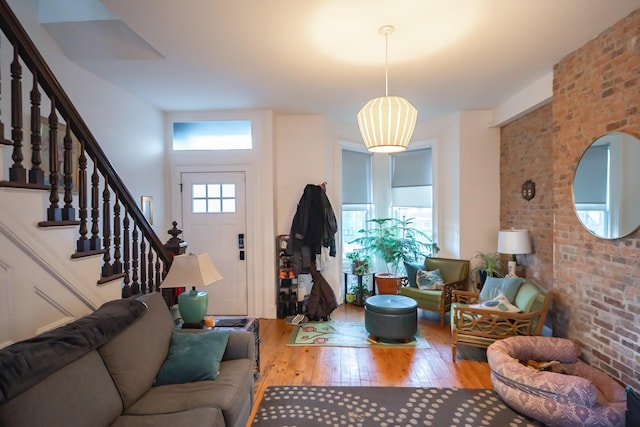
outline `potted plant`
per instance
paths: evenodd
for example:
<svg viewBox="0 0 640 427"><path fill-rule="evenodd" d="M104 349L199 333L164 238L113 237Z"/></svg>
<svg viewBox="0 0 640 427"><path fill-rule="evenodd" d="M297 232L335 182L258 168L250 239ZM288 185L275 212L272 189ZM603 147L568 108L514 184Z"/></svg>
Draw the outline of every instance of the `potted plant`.
<svg viewBox="0 0 640 427"><path fill-rule="evenodd" d="M346 255L347 259L351 260L351 271L353 275L361 276L369 273L370 261L370 257L358 250L356 250L351 252Z"/></svg>
<svg viewBox="0 0 640 427"><path fill-rule="evenodd" d="M386 273L376 273L375 278L380 293L396 294L400 286L400 280L403 276L398 274L403 268L403 261L414 262L419 259L428 256L432 256L437 253L439 249L425 233L411 226L413 218L406 219L386 218L377 218L366 221L375 224L373 228L359 230L361 236L350 242L360 245L363 253L376 257L384 262L386 269Z"/></svg>
<svg viewBox="0 0 640 427"><path fill-rule="evenodd" d="M498 253L485 253L478 251L474 259L478 259L479 263L475 266L471 272L473 278L478 284L478 289L482 289L487 277L504 277L504 271L506 267L505 263L500 257Z"/></svg>

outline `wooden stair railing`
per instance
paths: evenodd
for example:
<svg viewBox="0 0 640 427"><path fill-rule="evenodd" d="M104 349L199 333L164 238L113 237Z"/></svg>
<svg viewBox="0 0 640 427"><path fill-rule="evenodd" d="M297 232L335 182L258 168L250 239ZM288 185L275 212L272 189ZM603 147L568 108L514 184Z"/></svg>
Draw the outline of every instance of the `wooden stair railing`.
<svg viewBox="0 0 640 427"><path fill-rule="evenodd" d="M122 296L126 297L137 294L158 291L160 283L170 266L172 258L146 219L141 210L56 78L5 0L0 0L0 28L11 45L13 58L10 65L11 139L5 137L3 112L0 110L0 146L12 146L9 181L0 181L0 186L49 191L49 206L46 211L46 220L38 224L42 227L77 225L79 235L74 258L92 255L103 255L99 283L123 278ZM23 104L30 104L30 145L25 148L23 126ZM32 78L28 101L22 97L23 64ZM0 63L0 100L4 86L5 65ZM41 110L43 104L49 106L47 119L43 120ZM43 167L42 155L45 150L49 152L44 160L48 173ZM42 127L48 137L48 145L43 143ZM76 221L76 206L79 219ZM44 101L41 92L47 97Z"/></svg>

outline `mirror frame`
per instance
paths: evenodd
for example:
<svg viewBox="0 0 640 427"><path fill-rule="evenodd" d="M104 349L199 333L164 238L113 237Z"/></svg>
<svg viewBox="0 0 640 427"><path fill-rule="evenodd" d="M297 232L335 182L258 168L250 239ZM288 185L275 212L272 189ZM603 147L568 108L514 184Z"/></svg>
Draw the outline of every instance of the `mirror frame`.
<svg viewBox="0 0 640 427"><path fill-rule="evenodd" d="M632 146L632 150L638 150L639 155L631 158L630 160L621 155L619 160L628 164L635 165L640 165L640 140L634 135L624 132L610 132L596 138L583 152L575 168L572 183L572 197L573 209L580 224L587 231L591 234L599 238L607 240L613 240L626 237L640 230L640 218L632 217L632 220L637 221L637 225L626 227L629 229L620 231L618 235L612 236L601 235L586 226L580 217L577 207L576 198L576 177L581 164L585 158L586 154L590 148L600 145L607 139L613 136L623 138L618 142L635 142L638 146ZM640 196L634 197L638 200L632 200L631 203L635 203L630 211L640 213ZM632 181L626 185L616 184L624 189L632 188L631 192L639 189L633 189L634 179L629 180L628 178L622 182ZM607 166L607 180L611 182L611 175L608 170L611 165L611 160ZM610 185L607 189L607 203L611 202ZM620 174L614 178L622 181L625 177ZM615 209L619 212L621 203L618 203ZM640 177L640 169L635 166L630 169L633 170L639 169L638 173ZM618 199L621 202L624 197L619 195Z"/></svg>

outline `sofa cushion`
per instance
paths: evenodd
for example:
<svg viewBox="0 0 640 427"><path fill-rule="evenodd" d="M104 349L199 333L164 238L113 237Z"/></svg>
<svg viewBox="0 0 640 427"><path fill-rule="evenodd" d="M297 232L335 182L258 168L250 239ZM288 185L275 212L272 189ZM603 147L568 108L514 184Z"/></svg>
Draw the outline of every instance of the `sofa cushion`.
<svg viewBox="0 0 640 427"><path fill-rule="evenodd" d="M154 386L183 383L195 381L215 380L218 376L221 359L225 351L230 331L226 330L215 330L206 332L192 334L173 331L168 354L155 379Z"/></svg>
<svg viewBox="0 0 640 427"><path fill-rule="evenodd" d="M494 300L501 294L505 296L511 303L513 303L523 280L520 278L505 278L487 277L479 296L479 302L482 303Z"/></svg>
<svg viewBox="0 0 640 427"><path fill-rule="evenodd" d="M152 385L156 375L167 355L174 324L170 311L160 293L150 293L137 298L148 305L148 311L144 316L119 335L98 349L120 392L125 409L141 397Z"/></svg>
<svg viewBox="0 0 640 427"><path fill-rule="evenodd" d="M124 411L128 415L145 415L161 413L168 413L192 409L200 407L216 407L222 410L225 420L226 426L244 425L249 417L253 401L253 366L250 359L235 359L221 362L220 373L216 381L203 381L180 384L172 384L153 387L135 403Z"/></svg>
<svg viewBox="0 0 640 427"><path fill-rule="evenodd" d="M0 406L0 426L26 427L45 426L65 426L84 427L107 426L121 414L123 408L121 399L117 389L97 351L93 350L75 361L55 371L38 383Z"/></svg>
<svg viewBox="0 0 640 427"><path fill-rule="evenodd" d="M165 427L190 426L225 427L225 422L221 410L217 408L204 407L179 412L144 415L124 415L118 418L110 427Z"/></svg>
<svg viewBox="0 0 640 427"><path fill-rule="evenodd" d="M107 342L125 329L133 322L144 315L147 309L145 305L135 300L117 300L107 302L94 312L75 321L29 339L15 343L5 348L0 351L0 403L21 393L59 369L72 362Z"/></svg>
<svg viewBox="0 0 640 427"><path fill-rule="evenodd" d="M420 270L424 270L425 266L421 264L415 263L404 262L404 265L407 276L409 283L409 287L418 288L416 279L417 277L417 272Z"/></svg>

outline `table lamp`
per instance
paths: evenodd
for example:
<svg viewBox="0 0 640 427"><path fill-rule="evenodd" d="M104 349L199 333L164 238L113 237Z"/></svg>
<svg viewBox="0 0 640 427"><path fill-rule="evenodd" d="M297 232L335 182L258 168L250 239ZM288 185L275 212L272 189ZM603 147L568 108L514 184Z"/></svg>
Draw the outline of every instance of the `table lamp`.
<svg viewBox="0 0 640 427"><path fill-rule="evenodd" d="M204 319L208 305L208 292L196 290L196 286L200 287L206 286L223 278L212 262L208 254L205 253L201 254L186 254L175 256L171 265L169 272L159 288L175 288L189 286L193 286L190 291L181 293L178 298L178 308L183 321L183 328L202 328Z"/></svg>
<svg viewBox="0 0 640 427"><path fill-rule="evenodd" d="M516 256L518 254L528 254L532 252L528 231L523 229L511 229L509 230L503 230L499 231L498 242L498 247L497 252L505 254L510 254L511 258L508 263L508 273L506 277L517 277L516 272L517 261Z"/></svg>

